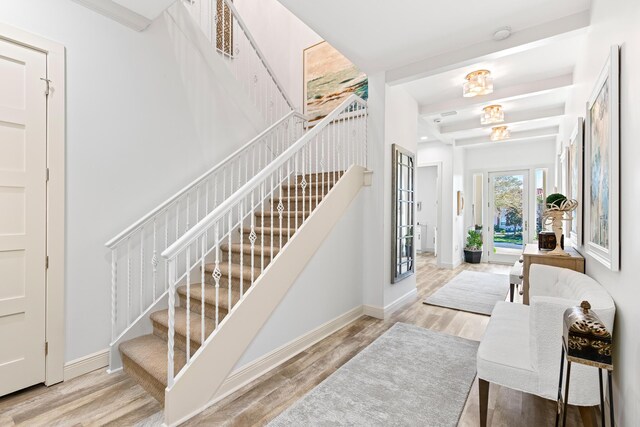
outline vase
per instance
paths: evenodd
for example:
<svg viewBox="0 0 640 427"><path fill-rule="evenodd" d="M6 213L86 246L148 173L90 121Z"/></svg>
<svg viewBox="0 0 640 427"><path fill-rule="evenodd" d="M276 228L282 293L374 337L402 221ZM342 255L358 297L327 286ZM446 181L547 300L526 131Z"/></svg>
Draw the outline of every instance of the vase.
<svg viewBox="0 0 640 427"><path fill-rule="evenodd" d="M563 227L562 223L564 216L564 211L553 211L548 214L549 217L552 218L552 229L555 234L556 238L556 247L552 251L547 253L547 255L566 256L571 256L563 250L561 244L563 232Z"/></svg>

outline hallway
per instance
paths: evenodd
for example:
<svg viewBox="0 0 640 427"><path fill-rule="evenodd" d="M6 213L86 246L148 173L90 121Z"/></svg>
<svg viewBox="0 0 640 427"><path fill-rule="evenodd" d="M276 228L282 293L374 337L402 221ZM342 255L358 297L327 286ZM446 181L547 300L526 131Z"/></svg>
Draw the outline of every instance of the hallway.
<svg viewBox="0 0 640 427"><path fill-rule="evenodd" d="M270 421L372 342L396 322L404 322L474 340L480 340L490 317L421 304L422 300L434 292L463 270L481 271L508 274L508 266L488 264L464 264L453 270L437 268L433 255L418 255L417 274L419 299L399 310L387 322L365 316L317 343L278 368L267 373L198 415L185 424L189 426L262 426ZM160 404L124 373L109 375L102 369L52 387L36 386L0 399L0 425L81 425L159 425L161 420ZM489 417L492 426L534 426L549 425L553 421L555 403L534 396L493 385L490 392ZM473 427L478 426L477 380L471 391L458 426ZM570 426L582 426L578 411L572 407L567 421Z"/></svg>

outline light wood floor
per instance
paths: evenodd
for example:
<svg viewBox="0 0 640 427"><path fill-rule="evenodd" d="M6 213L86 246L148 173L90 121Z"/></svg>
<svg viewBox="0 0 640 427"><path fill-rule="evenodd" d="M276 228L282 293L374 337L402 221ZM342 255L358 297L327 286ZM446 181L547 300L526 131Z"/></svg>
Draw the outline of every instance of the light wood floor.
<svg viewBox="0 0 640 427"><path fill-rule="evenodd" d="M419 300L399 310L387 321L364 317L338 331L300 354L278 368L264 375L205 411L185 425L192 426L263 426L327 377L378 337L396 322L403 322L479 341L490 318L485 316L425 305L421 301L463 270L468 270L507 273L509 267L489 264L471 265L465 264L453 270L437 269L434 257L422 255L418 259L417 279ZM161 406L139 386L123 373L109 375L100 370L52 387L36 386L0 399L0 426L11 425L41 426L138 425L158 425L161 421ZM555 403L540 398L492 385L490 391L489 426L553 426ZM477 379L466 403L459 426L478 426ZM582 426L578 410L570 408L567 421L569 426Z"/></svg>

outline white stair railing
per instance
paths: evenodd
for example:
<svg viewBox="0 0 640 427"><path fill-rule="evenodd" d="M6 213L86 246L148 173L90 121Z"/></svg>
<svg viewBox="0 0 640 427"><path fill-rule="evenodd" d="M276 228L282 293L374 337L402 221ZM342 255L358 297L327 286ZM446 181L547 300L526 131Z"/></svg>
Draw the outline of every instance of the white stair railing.
<svg viewBox="0 0 640 427"><path fill-rule="evenodd" d="M163 252L162 256L168 263L169 315L168 346L168 387L172 388L176 374L174 360L176 351L185 351L186 363L182 369L187 369L197 355L190 348L192 337L198 337L204 348L207 337L211 337L232 313L232 309L242 303L245 292L252 286L259 286L258 280L269 261L278 260L274 254L283 249L296 230L306 222L314 205L318 204L344 171L353 165L366 166L367 152L366 139L367 105L360 97L352 95L330 114L319 122L269 165L264 168ZM175 350L176 292L182 285L186 289L186 349ZM200 293L199 325L191 325L190 318L191 284L201 283L195 291ZM240 265L249 269L239 268L235 274L231 267L233 242L240 244ZM214 302L207 313L205 286L214 286ZM207 318L214 319L213 328L205 324ZM221 320L222 308L229 314ZM220 294L226 294L224 304ZM280 201L274 206L273 199ZM246 253L248 260L241 258ZM287 204L286 213L283 199Z"/></svg>
<svg viewBox="0 0 640 427"><path fill-rule="evenodd" d="M134 323L166 292L168 280L166 263L160 256L162 252L202 220L300 138L304 130L305 117L291 111L259 135L188 185L106 243L111 252L112 324L112 345Z"/></svg>
<svg viewBox="0 0 640 427"><path fill-rule="evenodd" d="M184 4L203 31L213 46L229 66L235 77L244 88L254 104L268 124L273 123L288 112L295 109L292 103L259 48L231 0L183 0Z"/></svg>

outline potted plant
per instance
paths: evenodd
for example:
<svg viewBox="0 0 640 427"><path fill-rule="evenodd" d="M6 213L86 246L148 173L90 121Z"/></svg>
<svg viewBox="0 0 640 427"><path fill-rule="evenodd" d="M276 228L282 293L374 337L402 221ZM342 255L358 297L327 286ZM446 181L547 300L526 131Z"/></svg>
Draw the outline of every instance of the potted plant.
<svg viewBox="0 0 640 427"><path fill-rule="evenodd" d="M465 262L470 263L480 263L482 255L482 248L483 242L481 228L480 226L477 226L472 229L468 230L468 234L464 251L465 257Z"/></svg>

